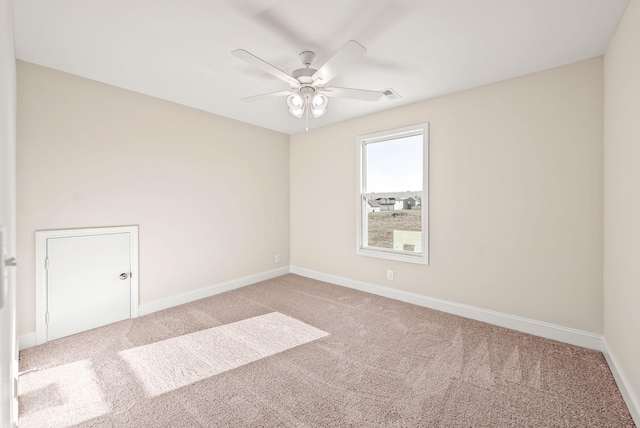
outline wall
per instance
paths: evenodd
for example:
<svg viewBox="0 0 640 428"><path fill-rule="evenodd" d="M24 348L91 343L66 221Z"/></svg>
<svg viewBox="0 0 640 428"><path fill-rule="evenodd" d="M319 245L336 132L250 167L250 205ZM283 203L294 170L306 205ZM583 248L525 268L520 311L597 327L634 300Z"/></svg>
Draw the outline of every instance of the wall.
<svg viewBox="0 0 640 428"><path fill-rule="evenodd" d="M605 55L605 95L604 178L605 188L604 211L604 325L605 339L635 393L636 412L640 412L640 343L638 331L640 327L640 260L640 194L639 190L640 176L640 131L638 127L640 116L640 5L638 1L631 1ZM640 417L640 413L636 413L636 418Z"/></svg>
<svg viewBox="0 0 640 428"><path fill-rule="evenodd" d="M274 254L281 254L281 266L289 265L289 136L27 63L18 62L17 185L18 209L18 335L35 331L34 234L35 230L123 225L139 225L140 304L144 304L249 275L274 269Z"/></svg>
<svg viewBox="0 0 640 428"><path fill-rule="evenodd" d="M373 283L592 332L602 334L603 194L603 65L600 57L395 109L291 136L291 249L293 266ZM356 136L426 121L430 122L430 266L425 266L356 256ZM394 282L384 279L387 268L395 271Z"/></svg>

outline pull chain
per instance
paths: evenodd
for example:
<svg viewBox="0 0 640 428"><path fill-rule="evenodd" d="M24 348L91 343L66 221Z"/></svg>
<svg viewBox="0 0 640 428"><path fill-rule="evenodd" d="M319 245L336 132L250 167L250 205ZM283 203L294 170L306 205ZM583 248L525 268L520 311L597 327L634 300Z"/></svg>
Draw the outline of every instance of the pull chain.
<svg viewBox="0 0 640 428"><path fill-rule="evenodd" d="M309 100L308 96L305 100L305 104L306 122L306 132L308 132L309 128Z"/></svg>

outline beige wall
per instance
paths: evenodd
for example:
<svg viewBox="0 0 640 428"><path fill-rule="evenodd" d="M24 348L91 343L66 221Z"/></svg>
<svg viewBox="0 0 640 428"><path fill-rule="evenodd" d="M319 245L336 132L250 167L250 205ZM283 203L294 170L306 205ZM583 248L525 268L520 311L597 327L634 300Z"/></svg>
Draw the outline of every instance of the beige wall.
<svg viewBox="0 0 640 428"><path fill-rule="evenodd" d="M604 139L605 155L604 245L605 251L604 274L604 322L605 338L636 393L640 394L640 182L640 7L639 1L631 1L605 56L605 135Z"/></svg>
<svg viewBox="0 0 640 428"><path fill-rule="evenodd" d="M229 280L274 269L274 253L282 256L281 266L289 265L289 136L27 63L18 62L18 260L18 335L35 331L34 231L47 229L125 225L139 225L140 247L140 303L144 304Z"/></svg>
<svg viewBox="0 0 640 428"><path fill-rule="evenodd" d="M602 58L597 58L290 136L284 135L26 63L19 63L18 183L19 239L19 334L35 331L34 298L33 232L40 229L140 224L141 304L276 267L272 255L281 253L283 267L289 263L289 235L293 265L594 332L602 333L603 109ZM430 191L431 265L425 266L355 256L355 136L423 121L430 121ZM396 271L393 283L384 279L387 268ZM289 230L289 190L291 199L291 225Z"/></svg>
<svg viewBox="0 0 640 428"><path fill-rule="evenodd" d="M332 125L291 136L291 238L292 264L296 266L522 316L597 333L603 330L602 286L603 230L603 66L601 57ZM425 121L430 122L430 266L426 266L355 256L356 164L355 136ZM394 282L384 279L387 268L396 271Z"/></svg>

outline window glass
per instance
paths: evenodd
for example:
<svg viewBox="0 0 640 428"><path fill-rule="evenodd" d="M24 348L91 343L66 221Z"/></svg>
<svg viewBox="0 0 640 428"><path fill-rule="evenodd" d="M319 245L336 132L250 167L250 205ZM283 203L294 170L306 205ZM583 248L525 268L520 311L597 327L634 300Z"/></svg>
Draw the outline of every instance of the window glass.
<svg viewBox="0 0 640 428"><path fill-rule="evenodd" d="M367 144L366 150L367 156L366 162L367 166L366 192L385 192L422 190L423 173L422 169L423 149L422 135L418 135Z"/></svg>

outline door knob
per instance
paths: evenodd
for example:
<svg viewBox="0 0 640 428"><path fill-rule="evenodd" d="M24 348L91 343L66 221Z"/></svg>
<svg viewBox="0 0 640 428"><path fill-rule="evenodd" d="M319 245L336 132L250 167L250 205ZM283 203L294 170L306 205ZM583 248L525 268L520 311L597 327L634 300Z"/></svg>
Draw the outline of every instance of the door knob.
<svg viewBox="0 0 640 428"><path fill-rule="evenodd" d="M121 273L119 276L120 280L125 280L129 277L128 273Z"/></svg>

